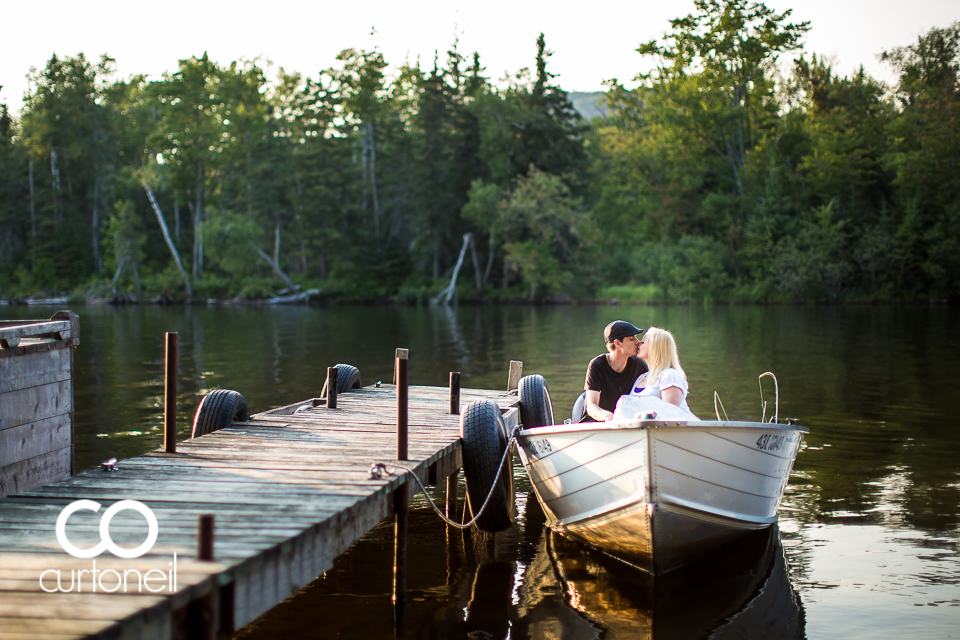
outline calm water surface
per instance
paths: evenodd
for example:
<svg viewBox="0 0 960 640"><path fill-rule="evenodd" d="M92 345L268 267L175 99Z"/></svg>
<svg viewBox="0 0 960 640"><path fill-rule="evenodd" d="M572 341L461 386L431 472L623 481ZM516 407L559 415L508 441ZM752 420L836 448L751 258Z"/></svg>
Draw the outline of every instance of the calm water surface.
<svg viewBox="0 0 960 640"><path fill-rule="evenodd" d="M390 379L394 348L410 348L410 383L446 386L449 370L462 371L464 387L503 388L510 359L523 360L525 373L543 373L550 385L558 416L565 415L582 386L587 361L603 350L601 328L616 317L673 330L691 386L689 405L701 418L713 417L713 391L717 391L730 417L758 420L762 411L757 375L772 370L780 380L780 416L798 417L811 431L799 456L783 503L778 536L748 541L712 566L655 583L650 578L547 532L521 468L517 471L520 520L513 530L490 538L449 532L420 499L412 516L407 604L398 620L391 602L392 528L387 521L369 533L308 589L238 634L249 639L304 637L378 638L399 635L414 638L630 638L642 637L960 638L960 394L956 389L960 359L960 309L939 307L764 308L760 307L481 307L450 309L398 307L260 308L79 308L82 341L76 352L77 466L91 468L110 456L130 457L160 446L164 331L180 332L180 428L185 438L198 398L210 388L236 388L256 412L318 395L327 366L343 361L361 368L364 384ZM48 318L54 309L0 307L0 318ZM772 386L765 386L765 398L773 404Z"/></svg>

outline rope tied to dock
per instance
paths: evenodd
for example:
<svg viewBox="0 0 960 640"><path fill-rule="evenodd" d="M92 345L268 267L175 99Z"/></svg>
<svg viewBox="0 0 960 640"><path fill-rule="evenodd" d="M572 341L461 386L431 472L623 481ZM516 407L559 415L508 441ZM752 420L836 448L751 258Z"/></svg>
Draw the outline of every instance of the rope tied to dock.
<svg viewBox="0 0 960 640"><path fill-rule="evenodd" d="M498 466L496 474L491 484L491 488L477 513L467 522L461 524L448 518L435 504L425 486L411 468L395 463L373 463L370 470L371 479L380 479L385 475L390 476L397 475L389 469L399 469L411 475L417 483L427 499L430 506L447 525L463 530L470 528L482 515L490 502L492 496L496 489L506 461L511 455L516 438L516 433L512 433L507 443L505 451Z"/></svg>

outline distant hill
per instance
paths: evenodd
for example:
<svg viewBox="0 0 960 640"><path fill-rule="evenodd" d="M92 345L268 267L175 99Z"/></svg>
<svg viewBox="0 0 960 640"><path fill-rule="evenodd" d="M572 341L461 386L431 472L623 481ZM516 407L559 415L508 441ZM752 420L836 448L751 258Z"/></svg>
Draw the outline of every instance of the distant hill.
<svg viewBox="0 0 960 640"><path fill-rule="evenodd" d="M603 92L569 92L568 96L573 106L581 115L585 120L590 120L596 117L604 117L609 115L609 111L602 103L605 93Z"/></svg>

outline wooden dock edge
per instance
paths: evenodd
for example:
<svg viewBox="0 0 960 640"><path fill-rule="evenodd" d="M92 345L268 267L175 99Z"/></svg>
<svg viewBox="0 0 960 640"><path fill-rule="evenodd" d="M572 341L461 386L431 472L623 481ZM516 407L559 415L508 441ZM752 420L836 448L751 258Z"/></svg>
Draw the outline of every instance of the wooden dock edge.
<svg viewBox="0 0 960 640"><path fill-rule="evenodd" d="M188 638L213 638L232 633L249 624L332 568L336 559L368 532L394 513L396 491L407 490L412 498L421 490L416 482L406 482L401 474L386 479L384 485L350 506L308 527L296 534L244 560L203 562L184 559L184 569L188 562L195 577L182 583L179 591L144 607L110 625L96 629L92 628L95 621L64 619L62 632L65 636L98 638L106 640L160 640ZM459 473L463 463L460 440L456 439L423 460L401 462L412 470L424 485L442 486L447 478ZM514 406L502 409L506 425L511 432L519 422L519 410ZM259 414L277 416L278 412L312 403L311 399ZM26 627L17 630L18 634L29 635L32 631ZM25 624L32 624L32 618L22 618ZM375 460L390 464L392 460Z"/></svg>
<svg viewBox="0 0 960 640"><path fill-rule="evenodd" d="M221 633L237 630L250 623L333 567L334 561L365 534L393 514L393 494L405 484L398 475L372 495L281 544L246 561L220 576L221 592L228 583L233 582L233 612L232 629L220 629ZM459 442L455 442L417 465L413 470L423 483L427 484L431 467L436 465L438 477L444 478L462 466ZM410 482L411 497L420 491L415 482Z"/></svg>
<svg viewBox="0 0 960 640"><path fill-rule="evenodd" d="M393 493L403 485L400 477L395 477L375 494L268 551L242 563L218 576L221 606L225 604L232 609L232 629L221 628L219 633L231 633L252 622L332 568L337 557L347 550L364 535L387 518L394 515ZM414 471L424 485L437 485L450 475L458 472L462 466L461 442L457 441L415 465ZM519 421L519 409L511 408L502 414L508 430L515 428ZM410 497L420 492L417 482L410 482ZM224 602L232 584L233 604ZM309 401L289 405L297 408Z"/></svg>

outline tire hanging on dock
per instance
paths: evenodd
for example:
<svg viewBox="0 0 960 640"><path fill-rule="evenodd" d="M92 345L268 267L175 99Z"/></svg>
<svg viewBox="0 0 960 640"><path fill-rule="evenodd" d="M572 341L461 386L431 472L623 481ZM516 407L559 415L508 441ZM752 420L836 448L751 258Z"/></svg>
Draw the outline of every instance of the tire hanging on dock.
<svg viewBox="0 0 960 640"><path fill-rule="evenodd" d="M461 415L462 454L467 496L471 514L476 514L492 490L489 502L475 524L479 529L489 532L501 531L510 527L514 522L516 509L514 495L514 482L512 464L512 454L504 463L504 467L494 485L500 463L509 445L509 435L499 407L495 402L484 400L468 404Z"/></svg>
<svg viewBox="0 0 960 640"><path fill-rule="evenodd" d="M543 376L539 374L522 377L519 382L519 401L520 421L524 429L555 425L552 402L547 384Z"/></svg>
<svg viewBox="0 0 960 640"><path fill-rule="evenodd" d="M334 366L337 371L337 394L353 389L362 389L362 384L360 371L352 365L339 363ZM327 383L325 379L321 392L320 398L326 398L327 394Z"/></svg>
<svg viewBox="0 0 960 640"><path fill-rule="evenodd" d="M229 426L234 422L244 422L250 420L250 414L247 403L241 394L234 390L216 389L208 393L200 402L195 413L192 429L191 438L199 437Z"/></svg>

